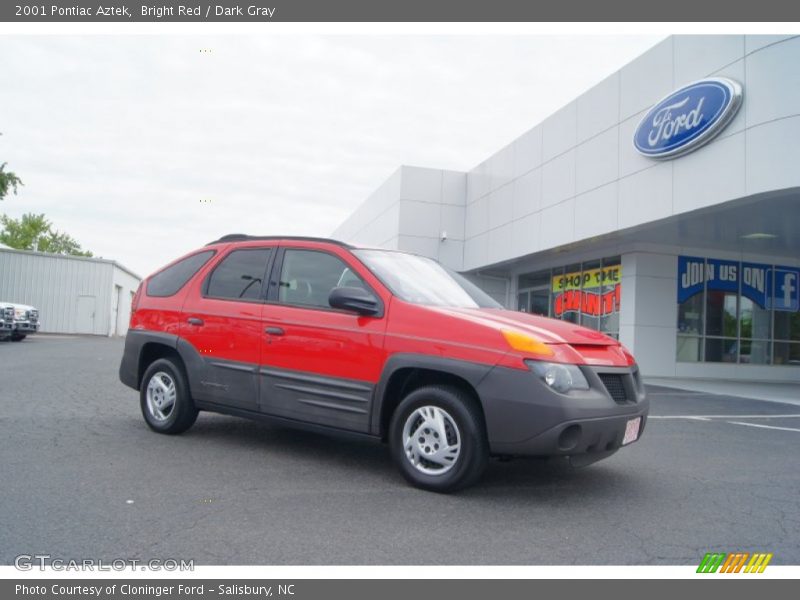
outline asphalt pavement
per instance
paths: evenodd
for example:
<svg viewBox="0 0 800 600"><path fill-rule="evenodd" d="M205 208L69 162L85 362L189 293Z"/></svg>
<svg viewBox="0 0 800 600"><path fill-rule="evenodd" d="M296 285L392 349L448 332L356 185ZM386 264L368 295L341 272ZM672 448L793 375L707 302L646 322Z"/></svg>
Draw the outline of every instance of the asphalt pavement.
<svg viewBox="0 0 800 600"><path fill-rule="evenodd" d="M193 559L196 564L697 564L707 551L773 552L773 564L800 564L800 406L651 387L652 413L642 439L609 459L580 470L559 461L523 460L492 462L480 484L456 495L439 495L410 488L394 469L386 447L202 412L195 426L180 437L151 433L141 418L137 393L118 382L117 371L124 343L117 339L39 335L18 343L0 342L0 466L0 564L12 564L16 555L43 553L62 559Z"/></svg>

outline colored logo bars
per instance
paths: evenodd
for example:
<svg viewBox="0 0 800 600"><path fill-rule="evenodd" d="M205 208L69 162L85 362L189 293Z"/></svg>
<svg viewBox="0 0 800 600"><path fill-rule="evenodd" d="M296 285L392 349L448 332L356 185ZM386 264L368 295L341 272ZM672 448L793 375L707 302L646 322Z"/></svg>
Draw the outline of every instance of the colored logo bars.
<svg viewBox="0 0 800 600"><path fill-rule="evenodd" d="M773 553L706 553L697 569L696 573L737 573L741 572L746 573L763 573L773 556Z"/></svg>

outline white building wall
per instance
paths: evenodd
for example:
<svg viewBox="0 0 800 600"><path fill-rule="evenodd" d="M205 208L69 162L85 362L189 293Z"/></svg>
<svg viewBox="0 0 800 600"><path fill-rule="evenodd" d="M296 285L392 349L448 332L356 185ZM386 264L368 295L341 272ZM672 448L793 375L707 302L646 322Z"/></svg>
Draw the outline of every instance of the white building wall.
<svg viewBox="0 0 800 600"><path fill-rule="evenodd" d="M465 216L464 212L466 183L466 173L437 169L402 166L356 210L350 218L339 226L332 234L334 238L357 244L403 250L436 259L446 266L458 270L463 269L463 255Z"/></svg>
<svg viewBox="0 0 800 600"><path fill-rule="evenodd" d="M620 322L620 340L638 359L642 373L647 376L674 376L676 356L677 292L677 254L662 254L642 252L633 252L621 256L622 276Z"/></svg>
<svg viewBox="0 0 800 600"><path fill-rule="evenodd" d="M397 248L399 232L399 203L401 192L402 167L394 173L354 211L352 215L331 234L333 238L352 243L369 246L378 246L393 249Z"/></svg>
<svg viewBox="0 0 800 600"><path fill-rule="evenodd" d="M781 36L671 36L569 104L467 173L464 269L470 270L572 243L761 192L800 186L800 171L793 163L800 150L800 82L796 65L800 63L800 38ZM715 140L691 154L669 162L657 162L637 154L632 143L633 132L647 110L674 89L705 76L727 76L744 84L744 102L737 116Z"/></svg>
<svg viewBox="0 0 800 600"><path fill-rule="evenodd" d="M113 264L112 279L111 300L112 310L110 314L109 327L108 335L112 336L116 335L121 336L126 334L130 320L132 299L141 281L139 277L115 264ZM118 294L118 305L115 301L114 294ZM112 309L116 306L116 310Z"/></svg>
<svg viewBox="0 0 800 600"><path fill-rule="evenodd" d="M79 333L101 335L113 334L117 321L112 319L112 295L115 281L126 290L136 289L140 280L111 261L89 258L63 256L36 252L0 249L0 300L36 306L40 313L41 331L53 333Z"/></svg>

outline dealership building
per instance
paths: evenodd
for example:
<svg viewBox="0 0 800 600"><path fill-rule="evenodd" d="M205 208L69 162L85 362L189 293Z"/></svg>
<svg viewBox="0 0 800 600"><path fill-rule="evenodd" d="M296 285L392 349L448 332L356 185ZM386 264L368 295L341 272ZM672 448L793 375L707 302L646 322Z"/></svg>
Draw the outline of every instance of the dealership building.
<svg viewBox="0 0 800 600"><path fill-rule="evenodd" d="M435 258L448 267L464 273L505 306L583 324L619 338L635 355L646 376L761 381L800 382L800 69L800 36L671 36L576 99L467 172L402 166L331 234L344 241L404 250Z"/></svg>

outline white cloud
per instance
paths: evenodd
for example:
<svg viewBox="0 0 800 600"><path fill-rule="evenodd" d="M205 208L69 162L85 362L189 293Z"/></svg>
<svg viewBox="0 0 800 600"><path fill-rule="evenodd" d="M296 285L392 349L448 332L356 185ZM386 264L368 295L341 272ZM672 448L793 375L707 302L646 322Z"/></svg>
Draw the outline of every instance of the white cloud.
<svg viewBox="0 0 800 600"><path fill-rule="evenodd" d="M4 76L0 98L0 158L26 182L18 196L5 199L0 209L13 216L40 211L91 250L145 275L172 258L226 233L327 235L402 163L464 170L470 168L658 41L657 37L566 36L263 36L0 37Z"/></svg>

